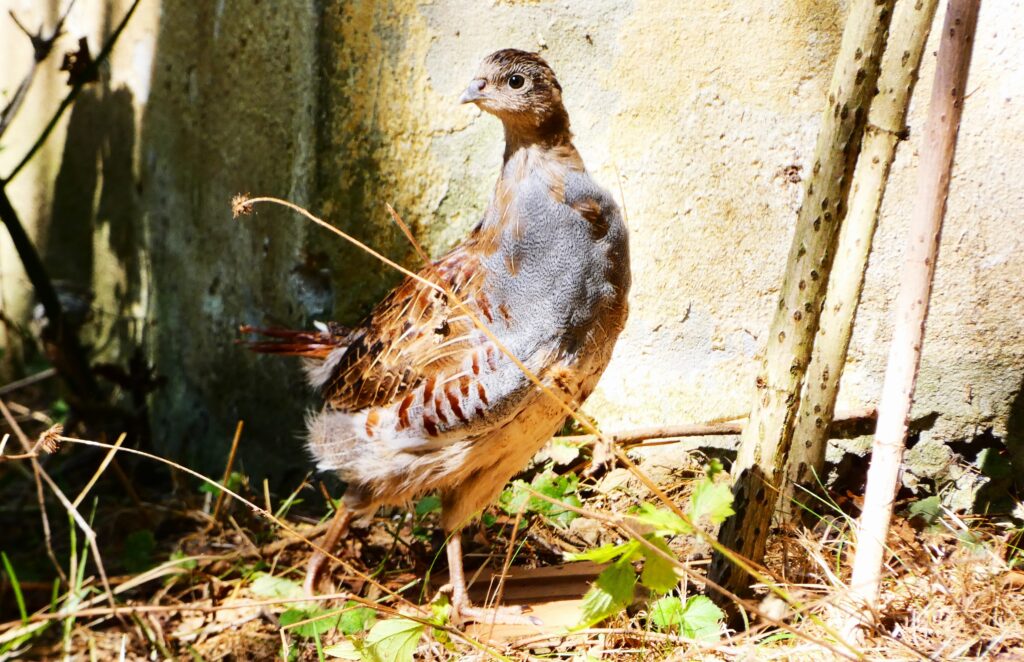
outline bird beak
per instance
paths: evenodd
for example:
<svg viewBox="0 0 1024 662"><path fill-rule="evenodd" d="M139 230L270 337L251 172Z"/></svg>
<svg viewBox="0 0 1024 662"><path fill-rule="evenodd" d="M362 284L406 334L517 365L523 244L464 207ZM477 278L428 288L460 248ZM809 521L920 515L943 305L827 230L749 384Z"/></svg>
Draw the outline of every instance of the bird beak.
<svg viewBox="0 0 1024 662"><path fill-rule="evenodd" d="M478 78L473 80L461 96L459 100L460 104L475 102L485 98L483 91L486 85L486 80Z"/></svg>

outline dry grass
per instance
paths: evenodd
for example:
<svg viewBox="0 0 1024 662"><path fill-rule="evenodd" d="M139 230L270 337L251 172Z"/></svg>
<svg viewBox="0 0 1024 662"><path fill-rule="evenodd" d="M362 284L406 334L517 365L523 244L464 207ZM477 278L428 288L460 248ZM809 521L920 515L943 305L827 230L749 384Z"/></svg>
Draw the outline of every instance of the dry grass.
<svg viewBox="0 0 1024 662"><path fill-rule="evenodd" d="M492 627L459 629L444 619L443 599L438 600L438 554L445 542L432 513L380 512L365 529L356 529L334 553L330 578L337 591L311 600L297 593L305 564L325 526L319 519L331 501L324 486L306 480L286 494L272 494L268 485L233 480L234 457L243 428L239 423L220 483L178 463L121 444L63 436L40 406L2 407L6 424L23 452L0 451L0 525L24 532L0 543L7 556L0 592L0 658L67 659L318 660L347 639L340 617L372 611L378 619L402 617L423 633L415 639L416 659L688 659L1024 659L1024 574L1014 566L1021 562L1020 534L992 520L966 520L946 511L925 527L898 518L890 542L891 557L872 629L858 647L839 640L832 623L846 615L850 516L825 502L813 527L775 532L766 560L734 559L761 583L760 600L739 602L750 626L739 633L722 627L718 637L698 641L673 631L655 631L644 598L597 627L579 630L550 626L519 636ZM566 529L554 527L540 516L489 510L487 522L467 531L467 564L481 568L474 601L487 604L497 596L516 597L516 582L539 576L538 613L557 592L583 594L586 581L558 585L540 570L560 563L564 554L632 539L676 569L683 596L720 590L703 576L712 548L729 556L707 532L673 538L666 549L653 546L626 512L646 500L687 519L680 507L704 461L684 455L675 471L654 482L620 446L614 454L621 468L581 483L582 506L570 508L582 516ZM243 196L234 201L236 212L247 213L257 201L285 204L315 223L338 232L306 211L283 201ZM141 468L156 488L140 494L119 465L122 460ZM600 447L612 444L584 417L576 423ZM396 222L419 249L403 222L392 212ZM33 443L21 426L38 435ZM74 500L63 492L77 487Z"/></svg>
<svg viewBox="0 0 1024 662"><path fill-rule="evenodd" d="M306 481L291 494L273 496L265 486L240 486L221 500L194 490L189 496L134 502L122 495L108 468L113 458L127 458L139 451L107 444L81 494L93 489L101 496L97 507L90 498L60 501L51 489L44 494L54 526L53 541L65 573L51 602L48 581L19 581L30 611L24 620L18 616L11 579L4 573L0 602L7 615L0 625L0 647L24 640L1 656L28 659L180 659L210 660L315 659L346 636L329 628L312 637L305 622L284 624L298 605L315 615L314 605L300 596L270 595L257 578L272 577L297 586L314 538L324 527L286 504L300 498L322 513L322 487ZM766 598L750 610L761 614L744 633L723 632L718 642L694 641L676 633L653 631L647 621L644 601L598 627L573 632L557 627L510 638L479 629L465 631L434 621L420 641L416 659L741 659L835 659L842 653L826 625L843 607L848 576L849 520L839 511L814 526L776 533L763 569L793 599ZM1024 572L1013 567L1021 562L1020 533L992 520L966 519L945 511L929 525L899 519L889 544L892 552L874 629L859 650L864 659L1024 659ZM388 511L346 540L331 578L338 592L317 599L322 607L371 606L381 619L399 613L428 623L439 570L434 565L443 540L432 516ZM638 482L606 480L585 481L583 512L593 519L559 530L536 516L513 538L514 518L494 510L495 522L477 528L469 550L476 563L497 572L509 562L519 570L554 565L562 553L624 538L620 515L641 499L652 497ZM125 531L102 523L149 522L156 537L145 569L125 572ZM696 539L675 539L670 547L690 573L681 586L689 593L701 592L702 566L711 549ZM0 463L6 498L19 481L32 503L33 473L15 470L55 440L53 432L13 460ZM26 512L19 518L30 534L5 538L2 547L18 570L27 554L38 555L41 523ZM53 514L72 507L95 532L95 548L111 571L107 593L94 556L81 541L82 522L59 525ZM687 493L686 474L699 470L696 459L673 485L653 486L676 502ZM72 460L86 448L72 437L63 437L59 454L50 460ZM186 467L147 457L158 470L190 473ZM12 423L47 430L43 413ZM77 527L76 547L59 543Z"/></svg>

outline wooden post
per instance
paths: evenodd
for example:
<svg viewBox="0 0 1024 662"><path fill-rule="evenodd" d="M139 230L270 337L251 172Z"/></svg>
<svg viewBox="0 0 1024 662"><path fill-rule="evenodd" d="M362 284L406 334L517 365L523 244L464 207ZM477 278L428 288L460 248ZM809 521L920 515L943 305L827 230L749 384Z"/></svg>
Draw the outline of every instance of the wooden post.
<svg viewBox="0 0 1024 662"><path fill-rule="evenodd" d="M862 617L847 624L850 632L860 622L869 622L873 603L877 599L895 493L902 461L908 422L915 388L941 230L949 188L950 178L980 0L949 0L942 32L933 89L920 156L917 191L911 218L905 260L901 271L900 286L894 309L894 330L883 387L862 513L859 522L850 591Z"/></svg>
<svg viewBox="0 0 1024 662"><path fill-rule="evenodd" d="M922 54L933 22L938 0L923 0L916 2L897 2L878 80L878 92L871 104L861 151L850 193L849 212L840 229L837 249L811 361L808 368L790 455L782 507L788 520L798 516L800 511L795 502L804 501L804 494L798 486L813 488L824 467L829 427L834 415L837 396L880 208L897 145L904 135L907 110L917 79Z"/></svg>
<svg viewBox="0 0 1024 662"><path fill-rule="evenodd" d="M767 339L766 355L757 380L753 407L733 468L736 516L726 521L719 534L719 542L749 559L760 560L764 555L768 533L785 475L785 464L792 438L804 375L808 364L834 252L838 227L847 210L846 202L871 101L875 94L881 58L895 0L856 0L851 3L836 66L832 78L814 156L796 226L777 309ZM747 595L751 577L717 553L712 562L711 578L735 594Z"/></svg>

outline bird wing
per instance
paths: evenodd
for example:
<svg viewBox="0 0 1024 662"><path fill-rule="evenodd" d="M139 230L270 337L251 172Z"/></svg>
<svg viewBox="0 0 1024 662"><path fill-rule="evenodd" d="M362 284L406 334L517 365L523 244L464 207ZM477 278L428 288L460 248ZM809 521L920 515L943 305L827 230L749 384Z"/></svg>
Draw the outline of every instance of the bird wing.
<svg viewBox="0 0 1024 662"><path fill-rule="evenodd" d="M514 415L533 385L474 322L473 317L494 329L510 321L505 310L493 310L484 287L485 276L479 246L470 240L419 273L424 280L442 285L441 291L408 277L372 310L371 314L349 335L347 348L321 389L327 407L352 413L367 410L367 435L374 438L374 426L392 426L397 445L407 448L435 442L468 438L493 426L495 421ZM454 301L443 290L454 294Z"/></svg>

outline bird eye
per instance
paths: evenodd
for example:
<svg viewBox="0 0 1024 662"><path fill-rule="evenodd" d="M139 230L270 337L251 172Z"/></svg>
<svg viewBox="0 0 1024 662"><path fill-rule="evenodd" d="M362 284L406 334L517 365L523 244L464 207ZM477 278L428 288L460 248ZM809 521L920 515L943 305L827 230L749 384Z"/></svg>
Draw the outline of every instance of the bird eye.
<svg viewBox="0 0 1024 662"><path fill-rule="evenodd" d="M518 89L522 87L525 83L525 79L522 75L518 74L514 74L509 77L508 82L509 86L513 89Z"/></svg>

